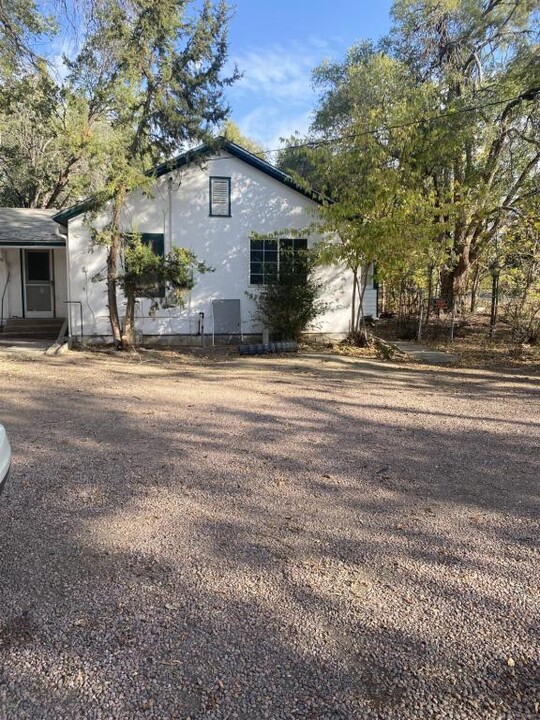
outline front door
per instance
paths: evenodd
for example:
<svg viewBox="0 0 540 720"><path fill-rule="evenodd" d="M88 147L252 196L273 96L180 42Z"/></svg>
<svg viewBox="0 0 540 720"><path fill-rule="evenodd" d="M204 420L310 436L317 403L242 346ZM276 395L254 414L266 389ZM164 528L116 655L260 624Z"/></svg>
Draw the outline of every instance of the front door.
<svg viewBox="0 0 540 720"><path fill-rule="evenodd" d="M52 254L50 250L24 250L24 284L25 316L29 318L54 318L52 270Z"/></svg>

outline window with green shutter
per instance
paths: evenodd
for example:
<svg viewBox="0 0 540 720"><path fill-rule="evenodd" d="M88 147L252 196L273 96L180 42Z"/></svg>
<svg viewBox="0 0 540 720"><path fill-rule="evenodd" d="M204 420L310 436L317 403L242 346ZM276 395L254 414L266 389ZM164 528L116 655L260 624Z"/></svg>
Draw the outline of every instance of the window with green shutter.
<svg viewBox="0 0 540 720"><path fill-rule="evenodd" d="M162 258L165 256L164 233L129 233L124 235L125 240L129 241L129 237L140 237L142 244L150 247L155 255ZM152 298L160 297L161 298L165 297L166 292L166 288L162 278L156 275L155 280L155 286L151 288L148 292L139 294L138 296ZM152 277L151 284L154 282Z"/></svg>
<svg viewBox="0 0 540 720"><path fill-rule="evenodd" d="M161 257L164 257L164 233L141 233L141 240L144 245L150 246L155 254Z"/></svg>

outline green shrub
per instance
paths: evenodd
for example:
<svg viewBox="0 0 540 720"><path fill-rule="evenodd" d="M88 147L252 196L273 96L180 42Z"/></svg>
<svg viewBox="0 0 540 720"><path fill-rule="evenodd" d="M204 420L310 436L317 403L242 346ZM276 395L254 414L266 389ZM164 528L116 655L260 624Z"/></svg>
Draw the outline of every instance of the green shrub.
<svg viewBox="0 0 540 720"><path fill-rule="evenodd" d="M322 284L314 278L314 260L308 250L294 251L289 248L281 248L279 258L279 272L269 278L259 293L250 295L257 305L257 319L261 321L264 327L269 329L272 339L277 341L298 340L307 327L323 312L326 306L320 299Z"/></svg>

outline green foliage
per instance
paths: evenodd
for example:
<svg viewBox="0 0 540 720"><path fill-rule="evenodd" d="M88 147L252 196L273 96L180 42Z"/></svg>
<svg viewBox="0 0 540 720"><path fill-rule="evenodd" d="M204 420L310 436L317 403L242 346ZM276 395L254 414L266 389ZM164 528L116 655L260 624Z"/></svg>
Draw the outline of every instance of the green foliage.
<svg viewBox="0 0 540 720"><path fill-rule="evenodd" d="M6 206L60 208L78 201L101 184L106 158L107 139L111 136L106 122L91 118L87 102L53 80L44 66L42 69L10 80L9 84L0 86L0 129L2 141L0 145L0 204Z"/></svg>
<svg viewBox="0 0 540 720"><path fill-rule="evenodd" d="M323 148L309 146L309 137L303 137L297 133L287 138L281 140L286 144L278 153L276 166L284 172L292 176L297 183L307 189L314 189L328 197L333 197L334 189L325 169L325 155L327 151Z"/></svg>
<svg viewBox="0 0 540 720"><path fill-rule="evenodd" d="M162 256L155 253L151 247L142 242L140 234L130 234L123 244L123 269L118 276L119 285L127 298L150 298L154 300L154 306L175 304L182 306L184 302L184 296L195 286L195 273L201 274L212 270L210 267L198 260L193 252L184 248L173 248L169 254Z"/></svg>
<svg viewBox="0 0 540 720"><path fill-rule="evenodd" d="M260 158L266 160L266 154L264 148L259 143L243 134L238 126L232 120L227 119L220 129L220 135L226 138L226 139L239 145Z"/></svg>
<svg viewBox="0 0 540 720"><path fill-rule="evenodd" d="M484 263L497 234L515 220L514 211L537 184L540 155L539 127L540 65L538 58L538 3L518 2L485 4L479 0L457 1L398 0L394 5L395 24L389 37L378 46L366 42L352 48L343 62L324 62L314 73L315 84L321 97L309 139L313 147L295 150L314 164L311 177L321 176L335 202L322 210L327 239L322 248L322 258L346 263L355 276L368 263L377 262L379 279L399 295L398 288L416 286L461 301L470 271ZM361 307L363 284L355 285Z"/></svg>
<svg viewBox="0 0 540 720"><path fill-rule="evenodd" d="M39 5L33 0L3 0L0 5L0 77L13 75L32 66L36 67L43 66L43 62L36 50L36 46L41 42L52 35L55 30L55 23L51 17L44 15Z"/></svg>
<svg viewBox="0 0 540 720"><path fill-rule="evenodd" d="M502 238L502 246L499 250L499 261L501 265L500 291L504 299L503 306L506 321L510 323L514 337L518 342L540 343L540 201L534 195Z"/></svg>
<svg viewBox="0 0 540 720"><path fill-rule="evenodd" d="M258 294L251 295L257 305L257 317L270 332L274 340L298 340L307 327L324 311L325 305L321 300L322 284L314 278L314 257L307 251L295 251L281 248L280 254L279 273L264 286Z"/></svg>
<svg viewBox="0 0 540 720"><path fill-rule="evenodd" d="M430 195L419 181L418 172L408 161L414 150L414 128L388 129L416 110L423 98L419 98L404 66L398 61L368 46L361 46L356 53L351 52L342 69L332 64L318 69L317 81L323 91L323 100L315 119L315 127L332 141L322 153L323 163L320 171L325 173L336 200L322 208L324 239L320 247L321 262L344 263L353 273L353 292L350 330L367 342L368 334L363 317L363 302L368 270L372 265L377 265L379 277L387 281L418 274L425 265L425 259L436 233ZM342 131L346 122L347 132Z"/></svg>
<svg viewBox="0 0 540 720"><path fill-rule="evenodd" d="M106 0L97 6L93 26L77 58L69 63L71 85L88 99L95 111L106 114L111 126L120 136L118 150L128 166L136 160L147 170L158 160L166 159L185 143L208 138L214 128L226 119L229 111L222 92L239 76L235 70L227 78L222 74L226 58L228 9L224 2L205 1L199 15L188 14L186 3L175 0L129 0L122 4L114 0Z"/></svg>

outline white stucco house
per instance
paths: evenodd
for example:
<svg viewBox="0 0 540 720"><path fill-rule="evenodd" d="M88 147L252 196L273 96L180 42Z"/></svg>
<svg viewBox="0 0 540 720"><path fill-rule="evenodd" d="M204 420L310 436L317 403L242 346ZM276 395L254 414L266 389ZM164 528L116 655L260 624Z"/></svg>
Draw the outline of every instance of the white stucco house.
<svg viewBox="0 0 540 720"><path fill-rule="evenodd" d="M265 283L265 269L279 264L280 246L310 247L319 240L306 231L316 219L322 197L296 184L291 177L234 143L223 140L216 149L204 145L155 168L153 189L150 193L134 192L128 197L122 219L125 232L137 232L159 252L167 253L174 246L189 248L214 271L200 275L184 306L151 310L151 299L140 299L137 304L136 331L145 342L192 343L202 332L219 340L236 336L260 336L262 330L252 297ZM105 342L111 339L105 281L106 251L92 243L87 202L59 212L0 209L0 298L3 292L2 323L8 327L10 318L26 318L31 321L68 317L70 336L87 341ZM320 268L327 310L308 331L313 334L339 337L348 333L350 320L351 276L345 269L334 266ZM365 296L365 314L377 314L377 289L370 280ZM108 221L107 213L92 218L92 225L99 228ZM10 224L19 231L11 232Z"/></svg>

